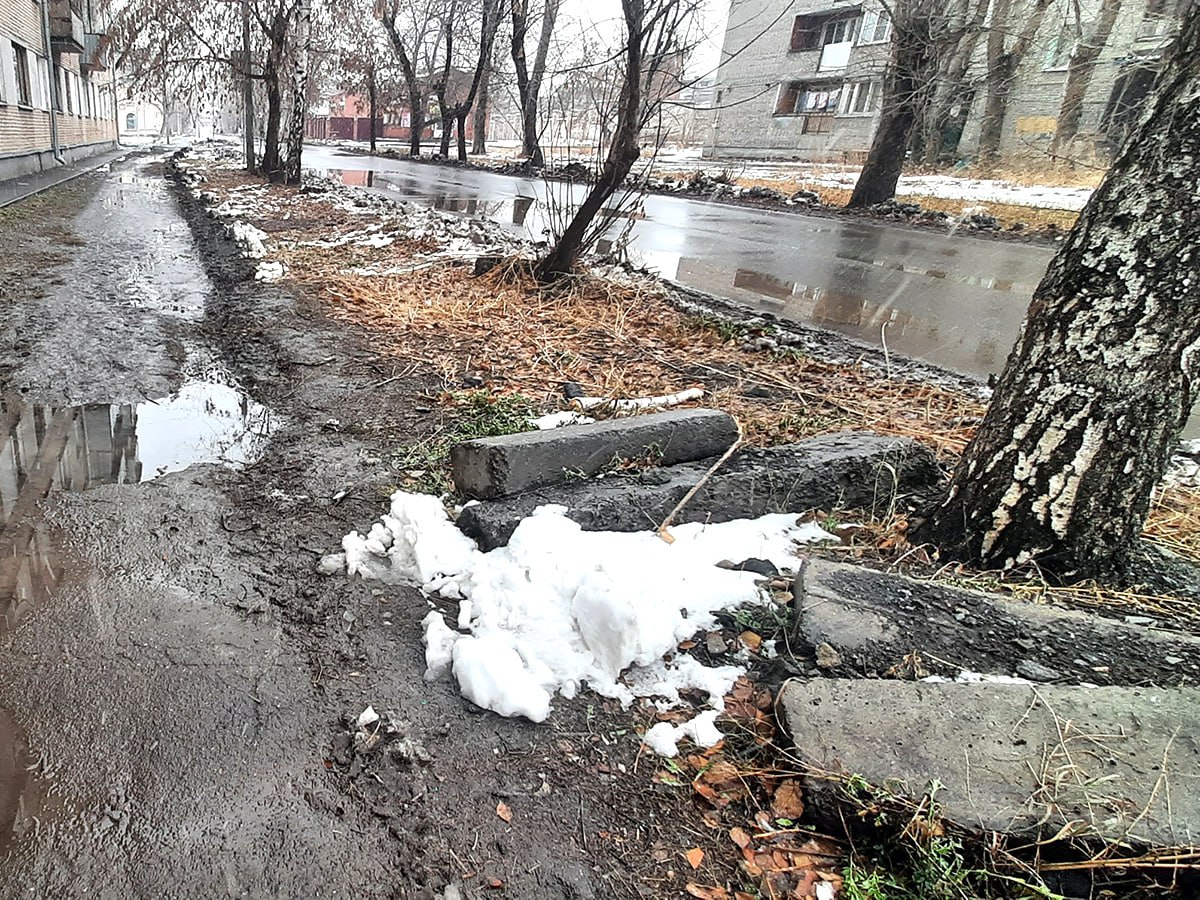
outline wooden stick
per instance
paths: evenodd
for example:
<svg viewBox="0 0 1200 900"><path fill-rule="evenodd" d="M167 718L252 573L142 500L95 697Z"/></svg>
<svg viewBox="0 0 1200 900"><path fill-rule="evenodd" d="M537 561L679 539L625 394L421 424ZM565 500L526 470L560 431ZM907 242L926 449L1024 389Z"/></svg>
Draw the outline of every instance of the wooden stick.
<svg viewBox="0 0 1200 900"><path fill-rule="evenodd" d="M741 423L735 418L735 423L737 427L737 437L734 442L725 452L704 474L660 524L657 530L659 536L668 543L673 543L674 539L666 530L678 514L712 476L734 453L741 446L743 436Z"/></svg>

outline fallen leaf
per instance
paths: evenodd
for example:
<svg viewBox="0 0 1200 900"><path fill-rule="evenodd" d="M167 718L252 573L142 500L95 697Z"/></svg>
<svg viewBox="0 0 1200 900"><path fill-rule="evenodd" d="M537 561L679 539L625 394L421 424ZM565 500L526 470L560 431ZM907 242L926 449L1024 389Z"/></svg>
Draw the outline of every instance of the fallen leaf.
<svg viewBox="0 0 1200 900"><path fill-rule="evenodd" d="M497 878L491 878L488 883L488 887L491 889L500 889L504 887L504 883L501 879Z"/></svg>
<svg viewBox="0 0 1200 900"><path fill-rule="evenodd" d="M775 792L772 802L772 811L776 818L781 818L794 820L799 818L803 815L805 807L802 789L800 782L794 779L788 779L781 783Z"/></svg>
<svg viewBox="0 0 1200 900"><path fill-rule="evenodd" d="M694 869L698 869L703 861L705 854L701 848L696 847L687 851L685 856L690 866Z"/></svg>
<svg viewBox="0 0 1200 900"><path fill-rule="evenodd" d="M723 807L748 795L748 790L737 768L726 761L717 761L697 776L693 783L694 790L715 806Z"/></svg>
<svg viewBox="0 0 1200 900"><path fill-rule="evenodd" d="M497 816L507 823L511 822L514 814L505 802L501 801L497 804L496 811Z"/></svg>
<svg viewBox="0 0 1200 900"><path fill-rule="evenodd" d="M687 883L685 890L689 895L700 900L728 900L729 895L725 888L718 886L707 886L694 883Z"/></svg>
<svg viewBox="0 0 1200 900"><path fill-rule="evenodd" d="M762 641L762 637L756 633L748 630L742 632L739 636L740 640L746 648L752 651L757 651L761 647Z"/></svg>
<svg viewBox="0 0 1200 900"><path fill-rule="evenodd" d="M743 829L739 827L735 827L730 830L729 834L731 839L738 847L743 849L747 847L751 841L750 835Z"/></svg>

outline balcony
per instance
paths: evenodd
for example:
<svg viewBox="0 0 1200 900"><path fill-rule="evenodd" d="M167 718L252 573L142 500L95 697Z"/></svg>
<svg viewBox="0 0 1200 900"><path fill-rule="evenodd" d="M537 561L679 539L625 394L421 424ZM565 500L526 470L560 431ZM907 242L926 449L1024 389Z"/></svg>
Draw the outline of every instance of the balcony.
<svg viewBox="0 0 1200 900"><path fill-rule="evenodd" d="M104 72L108 70L107 49L101 43L105 35L89 32L84 34L84 49L80 61L80 70L84 73Z"/></svg>
<svg viewBox="0 0 1200 900"><path fill-rule="evenodd" d="M828 43L822 47L820 59L817 68L817 72L837 71L847 68L851 51L854 41L843 41L835 43Z"/></svg>
<svg viewBox="0 0 1200 900"><path fill-rule="evenodd" d="M85 49L85 37L84 22L76 3L72 3L71 0L51 0L49 10L51 46L54 51L61 53L82 53Z"/></svg>

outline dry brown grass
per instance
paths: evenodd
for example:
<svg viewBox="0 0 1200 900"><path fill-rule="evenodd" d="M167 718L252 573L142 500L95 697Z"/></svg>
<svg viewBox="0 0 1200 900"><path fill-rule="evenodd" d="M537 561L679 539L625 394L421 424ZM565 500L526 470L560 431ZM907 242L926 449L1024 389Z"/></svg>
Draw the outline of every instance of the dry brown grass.
<svg viewBox="0 0 1200 900"><path fill-rule="evenodd" d="M1144 531L1147 538L1173 552L1191 560L1200 561L1200 488L1176 485L1163 488L1155 496Z"/></svg>
<svg viewBox="0 0 1200 900"><path fill-rule="evenodd" d="M943 212L952 217L960 215L966 206L981 206L990 214L996 217L1004 228L1017 223L1030 227L1053 225L1065 231L1072 228L1079 214L1075 211L1034 207L1024 205L993 202L975 202L967 200L939 198L899 192L897 198L921 204L924 209ZM790 195L798 190L808 190L818 194L823 205L836 208L844 207L849 201L852 190L826 186L802 179L744 177L735 179L739 185L746 187L769 187Z"/></svg>
<svg viewBox="0 0 1200 900"><path fill-rule="evenodd" d="M398 241L385 249L355 246L277 249L273 255L288 267L290 277L327 302L333 316L368 327L382 351L456 385L466 373L483 373L491 390L528 395L547 409L561 407L561 383L577 382L592 395L618 397L657 395L700 385L706 390L705 404L727 410L741 421L749 445L768 446L831 432L860 429L911 437L933 448L944 462L952 463L973 433L969 423L984 412L980 401L957 391L890 378L856 365L834 365L788 351L766 352L743 349L745 333L731 324L700 319L677 310L660 288L649 281L618 282L582 276L551 292L538 287L519 263L475 279L464 266L423 258L434 246L427 241ZM1186 558L1200 561L1200 489L1172 487L1157 495L1146 528L1147 536ZM286 188L272 188L272 201L286 201L287 216L253 223L288 238L331 237L339 229L363 228L366 217L345 214L314 195L298 195ZM247 179L238 173L212 172L205 187L223 196ZM354 274L351 270L367 265L410 271L389 275ZM882 529L880 540L902 546L890 527Z"/></svg>
<svg viewBox="0 0 1200 900"><path fill-rule="evenodd" d="M647 283L620 284L583 276L552 292L541 289L516 265L475 279L462 267L443 262L414 275L360 276L345 271L357 264L352 255L304 249L279 253L294 278L331 302L334 315L369 326L390 353L407 360L419 360L454 384L467 372L481 372L494 389L525 394L547 405L557 405L561 384L570 380L596 396L631 397L663 394L699 385L709 394L704 403L725 409L742 421L748 444L764 446L846 429L867 428L884 433L917 437L945 455L960 452L970 432L961 422L981 413L978 400L944 388L888 379L857 366L828 364L790 352L757 352L741 348L742 339L677 310L661 290Z"/></svg>

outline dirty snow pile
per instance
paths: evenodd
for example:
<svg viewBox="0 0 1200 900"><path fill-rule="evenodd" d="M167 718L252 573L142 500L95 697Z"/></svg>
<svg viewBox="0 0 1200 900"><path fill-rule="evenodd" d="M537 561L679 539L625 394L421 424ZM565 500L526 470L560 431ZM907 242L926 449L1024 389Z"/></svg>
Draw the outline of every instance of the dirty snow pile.
<svg viewBox="0 0 1200 900"><path fill-rule="evenodd" d="M654 697L664 710L679 702L680 689L707 691L714 711L722 709L724 696L744 669L737 666L707 667L686 653L664 660L684 640L715 624L714 612L763 601L755 573L719 568L718 561L762 557L781 567L794 565L796 544L833 539L815 524L798 524L796 516L784 514L712 525L690 524L672 527L672 544L653 533L584 532L559 505L543 506L519 524L507 546L485 553L456 528L435 496L396 492L389 511L365 536L353 531L343 539L343 552L325 557L320 570L420 586L429 595L459 601L457 617L452 626L436 608L423 620L428 680L450 671L467 699L502 715L546 720L555 693L571 699L583 686L628 705L635 697ZM667 753L684 735L711 746L719 737L710 714L683 726L652 729L653 748Z"/></svg>

